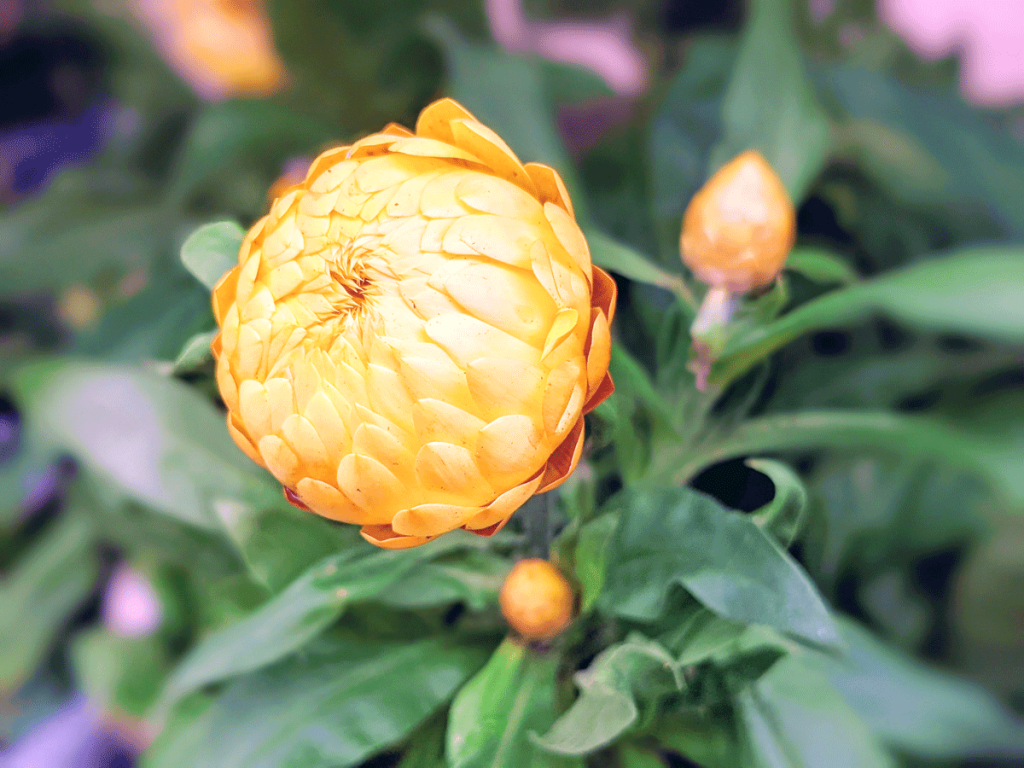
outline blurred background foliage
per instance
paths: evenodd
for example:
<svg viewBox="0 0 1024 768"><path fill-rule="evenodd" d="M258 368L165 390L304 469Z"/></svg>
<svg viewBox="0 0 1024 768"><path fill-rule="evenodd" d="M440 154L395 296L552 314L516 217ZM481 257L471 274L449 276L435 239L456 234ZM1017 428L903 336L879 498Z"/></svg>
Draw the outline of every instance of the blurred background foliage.
<svg viewBox="0 0 1024 768"><path fill-rule="evenodd" d="M420 766L807 766L1024 765L1024 171L1021 109L971 107L957 91L958 60L923 61L881 22L870 0L823 3L531 0L525 3L432 0L287 2L50 0L4 4L0 19L0 533L0 764L14 766ZM373 551L350 530L296 511L228 439L211 374L209 288L234 258L241 231L265 211L268 190L320 150L414 116L440 94L455 96L526 159L551 163L564 174L596 261L616 274L620 292L612 371L619 389L594 415L582 467L556 495L532 500L502 535L488 540L453 534L413 552ZM729 328L706 393L694 388L688 329L702 290L680 266L677 242L686 202L718 166L746 147L758 147L779 171L799 208L799 241L778 284L746 302ZM511 640L496 607L497 588L516 557L549 553L579 589L580 615L569 633L546 647ZM555 61L583 48L600 53L592 69ZM226 40L250 40L240 58Z"/></svg>

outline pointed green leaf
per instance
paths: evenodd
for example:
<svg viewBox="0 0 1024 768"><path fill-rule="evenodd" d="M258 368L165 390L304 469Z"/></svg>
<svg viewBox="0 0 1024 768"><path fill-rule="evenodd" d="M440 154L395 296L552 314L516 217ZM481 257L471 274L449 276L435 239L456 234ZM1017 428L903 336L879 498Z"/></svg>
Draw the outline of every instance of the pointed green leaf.
<svg viewBox="0 0 1024 768"><path fill-rule="evenodd" d="M375 597L424 560L459 545L459 537L442 540L410 551L383 551L364 547L350 550L326 558L311 568L284 590L247 617L205 638L190 651L171 676L162 692L158 708L161 713L186 694L210 683L264 667L303 647L337 619L350 604Z"/></svg>
<svg viewBox="0 0 1024 768"><path fill-rule="evenodd" d="M0 647L0 690L13 690L30 677L38 664L49 650L60 628L92 590L98 576L98 566L92 529L84 518L78 515L65 515L50 525L36 542L9 569L0 583Z"/></svg>
<svg viewBox="0 0 1024 768"><path fill-rule="evenodd" d="M197 333L190 338L185 344L175 360L173 370L176 374L194 370L208 361L212 358L211 344L218 331L211 330Z"/></svg>
<svg viewBox="0 0 1024 768"><path fill-rule="evenodd" d="M204 225L196 230L186 239L181 249L181 260L190 273L208 288L212 290L223 275L238 264L238 253L246 231L234 221L223 221Z"/></svg>
<svg viewBox="0 0 1024 768"><path fill-rule="evenodd" d="M477 648L456 646L434 639L410 643L388 643L366 638L348 636L321 640L302 654L232 682L215 698L196 697L185 701L143 758L143 768L349 768L372 754L401 741L442 704L481 664L484 656Z"/></svg>
<svg viewBox="0 0 1024 768"><path fill-rule="evenodd" d="M663 613L671 587L678 583L719 616L739 622L765 624L816 643L837 643L838 634L824 602L803 570L749 517L726 509L710 498L686 487L626 495L619 504L620 524L609 545L607 583L598 604L605 612L638 621L653 621Z"/></svg>
<svg viewBox="0 0 1024 768"><path fill-rule="evenodd" d="M1024 758L1024 721L1015 716L990 693L972 682L927 666L884 644L851 620L843 620L839 626L850 650L841 658L823 658L826 676L878 737L901 751L934 760L1000 758L1010 761Z"/></svg>
<svg viewBox="0 0 1024 768"><path fill-rule="evenodd" d="M593 660L589 668L577 674L575 679L580 691L579 697L568 711L560 717L546 734L534 738L534 742L549 752L564 755L585 755L612 742L632 726L639 716L637 699L650 701L661 694L681 689L683 685L680 667L662 645L635 633L625 641L607 648Z"/></svg>
<svg viewBox="0 0 1024 768"><path fill-rule="evenodd" d="M775 537L783 547L789 547L796 538L802 528L807 509L808 499L806 489L797 474L787 465L776 461L761 459L750 459L745 463L750 467L768 476L772 481L774 488L774 496L771 502L752 514L754 522Z"/></svg>
<svg viewBox="0 0 1024 768"><path fill-rule="evenodd" d="M710 166L713 171L747 148L759 149L780 176L793 199L799 203L825 163L831 139L829 119L818 102L801 60L801 50L794 33L794 11L790 0L754 0L750 5L750 15L740 43L739 52L722 105L723 136L712 152Z"/></svg>
<svg viewBox="0 0 1024 768"><path fill-rule="evenodd" d="M224 498L246 498L254 484L262 483L263 473L234 445L224 426L223 417L197 390L153 372L124 366L107 366L69 359L54 358L25 366L13 371L12 384L27 426L54 445L68 451L111 490L195 527L214 529L219 527L211 511L214 501Z"/></svg>
<svg viewBox="0 0 1024 768"><path fill-rule="evenodd" d="M494 653L482 670L460 690L452 704L448 724L446 752L449 768L528 768L533 765L535 748L529 741L529 733L547 728L554 718L555 694L555 677L560 660L557 654L550 652L536 652L508 638Z"/></svg>
<svg viewBox="0 0 1024 768"><path fill-rule="evenodd" d="M834 284L850 284L855 283L860 279L857 273L846 260L834 253L819 248L797 247L788 256L785 263L785 271L795 272L812 281L823 285Z"/></svg>
<svg viewBox="0 0 1024 768"><path fill-rule="evenodd" d="M881 313L925 330L968 334L1011 343L1024 343L1024 255L1019 247L1009 246L967 249L944 257L932 258L831 293L805 304L767 324L747 327L729 340L712 372L711 381L720 385L730 382L783 345L810 331L864 321L876 313Z"/></svg>
<svg viewBox="0 0 1024 768"><path fill-rule="evenodd" d="M895 768L896 762L877 741L864 723L839 695L813 661L802 655L784 657L756 682L739 693L737 700L742 735L746 743L750 765L760 768Z"/></svg>

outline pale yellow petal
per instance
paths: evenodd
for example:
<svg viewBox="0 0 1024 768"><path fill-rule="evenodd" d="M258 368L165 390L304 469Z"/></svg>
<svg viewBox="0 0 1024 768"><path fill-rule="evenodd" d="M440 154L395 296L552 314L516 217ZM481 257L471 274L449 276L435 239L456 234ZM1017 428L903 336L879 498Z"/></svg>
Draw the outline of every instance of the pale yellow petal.
<svg viewBox="0 0 1024 768"><path fill-rule="evenodd" d="M525 482L506 491L499 496L478 514L465 523L465 529L470 530L478 530L488 528L508 518L536 492L543 478L543 471Z"/></svg>
<svg viewBox="0 0 1024 768"><path fill-rule="evenodd" d="M535 347L542 346L549 326L556 311L553 301L528 272L488 262L471 262L454 274L442 278L444 290L467 312L491 326L498 328Z"/></svg>
<svg viewBox="0 0 1024 768"><path fill-rule="evenodd" d="M394 531L400 534L412 536L435 536L456 529L482 510L477 506L464 506L448 504L422 504L411 508L402 510L395 514L391 524Z"/></svg>
<svg viewBox="0 0 1024 768"><path fill-rule="evenodd" d="M608 322L602 310L595 307L592 311L592 321L590 337L584 351L587 361L588 391L588 397L596 390L604 378L609 366L611 357L611 337Z"/></svg>
<svg viewBox="0 0 1024 768"><path fill-rule="evenodd" d="M451 99L446 98L435 101L422 110L416 124L415 135L434 139L451 144L453 140L451 125L452 120L459 119L476 120L464 107Z"/></svg>
<svg viewBox="0 0 1024 768"><path fill-rule="evenodd" d="M401 481L407 484L413 480L415 457L398 438L386 430L374 424L364 423L357 428L352 440L352 452L375 459L391 472Z"/></svg>
<svg viewBox="0 0 1024 768"><path fill-rule="evenodd" d="M480 160L472 154L449 143L426 137L414 137L396 141L390 148L390 152L414 156L451 159L461 160L473 163L480 164Z"/></svg>
<svg viewBox="0 0 1024 768"><path fill-rule="evenodd" d="M481 505L493 498L494 493L476 465L470 451L463 447L443 442L425 444L416 455L416 474L428 499L436 503L452 503L468 505Z"/></svg>
<svg viewBox="0 0 1024 768"><path fill-rule="evenodd" d="M287 486L294 486L302 476L300 472L301 466L298 458L295 454L281 438L276 435L266 435L259 440L258 448L265 465L278 481Z"/></svg>
<svg viewBox="0 0 1024 768"><path fill-rule="evenodd" d="M478 433L487 424L478 417L444 401L433 399L420 399L413 406L413 416L417 437L423 443L438 441L462 446L471 450L475 447Z"/></svg>
<svg viewBox="0 0 1024 768"><path fill-rule="evenodd" d="M291 382L287 379L282 377L269 378L265 383L265 389L267 393L271 419L271 424L269 432L280 432L284 421L289 415L295 412L294 394Z"/></svg>
<svg viewBox="0 0 1024 768"><path fill-rule="evenodd" d="M357 454L350 454L342 459L337 472L338 487L344 494L363 510L365 523L382 524L389 522L395 512L401 507L404 494L404 487L395 476L376 459Z"/></svg>
<svg viewBox="0 0 1024 768"><path fill-rule="evenodd" d="M227 427L230 435L236 444L247 456L261 467L265 466L263 459L258 450L246 434L242 426L236 422L236 417L230 413L227 416Z"/></svg>
<svg viewBox="0 0 1024 768"><path fill-rule="evenodd" d="M268 393L264 385L255 380L249 379L241 382L238 389L238 411L246 431L251 436L257 439L272 432L270 406Z"/></svg>
<svg viewBox="0 0 1024 768"><path fill-rule="evenodd" d="M540 202L545 203L550 202L561 206L570 216L574 217L574 211L568 192L560 175L551 167L538 163L531 162L525 164L525 168L538 189Z"/></svg>
<svg viewBox="0 0 1024 768"><path fill-rule="evenodd" d="M450 122L454 144L477 157L501 176L518 185L535 197L537 196L536 186L516 156L504 141L492 130L474 120L464 119L457 119Z"/></svg>
<svg viewBox="0 0 1024 768"><path fill-rule="evenodd" d="M579 361L575 359L566 361L550 372L547 379L543 404L543 421L545 430L549 433L554 434L558 432L558 428L576 392L582 389L581 384L581 377L586 374Z"/></svg>
<svg viewBox="0 0 1024 768"><path fill-rule="evenodd" d="M470 316L462 314L448 314L433 318L425 323L424 329L428 336L447 352L460 366L465 367L481 357L506 357L534 363L539 359L540 350L506 333Z"/></svg>
<svg viewBox="0 0 1024 768"><path fill-rule="evenodd" d="M510 482L518 482L534 473L548 458L539 452L544 436L531 417L524 415L509 415L498 418L480 430L476 457L477 463L485 475L497 484L505 486Z"/></svg>
<svg viewBox="0 0 1024 768"><path fill-rule="evenodd" d="M582 232L576 222L562 207L550 202L544 205L544 213L555 235L568 254L573 258L587 280L591 279L592 264L589 246Z"/></svg>
<svg viewBox="0 0 1024 768"><path fill-rule="evenodd" d="M336 521L352 524L363 524L365 520L365 513L356 505L336 488L332 485L312 478L303 478L297 484L295 491L304 504L317 514Z"/></svg>
<svg viewBox="0 0 1024 768"><path fill-rule="evenodd" d="M490 419L505 415L539 413L546 383L546 374L540 367L521 360L495 357L483 357L473 361L466 367L466 378L469 389L483 416Z"/></svg>
<svg viewBox="0 0 1024 768"><path fill-rule="evenodd" d="M579 316L575 309L565 308L558 311L545 339L541 356L542 360L548 356L554 348L567 338L577 327Z"/></svg>
<svg viewBox="0 0 1024 768"><path fill-rule="evenodd" d="M543 215L542 205L537 200L520 187L506 180L481 173L467 174L455 188L455 196L473 210L522 221L538 221Z"/></svg>
<svg viewBox="0 0 1024 768"><path fill-rule="evenodd" d="M395 550L413 548L428 542L434 537L422 537L404 536L395 532L390 525L364 525L360 530L361 536L368 542L380 548Z"/></svg>
<svg viewBox="0 0 1024 768"><path fill-rule="evenodd" d="M530 256L532 245L538 238L538 229L531 223L489 214L466 214L455 220L444 236L443 251L455 255L483 255L500 262L524 269L529 269L531 264Z"/></svg>

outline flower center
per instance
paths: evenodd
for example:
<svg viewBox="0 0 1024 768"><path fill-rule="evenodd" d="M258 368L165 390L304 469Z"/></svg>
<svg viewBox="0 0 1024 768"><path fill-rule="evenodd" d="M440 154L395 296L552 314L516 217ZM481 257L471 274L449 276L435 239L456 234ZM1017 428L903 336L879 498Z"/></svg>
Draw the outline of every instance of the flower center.
<svg viewBox="0 0 1024 768"><path fill-rule="evenodd" d="M375 262L379 261L368 246L355 240L335 249L327 259L327 273L332 281L325 287L323 294L331 308L322 319L326 322L333 320L346 324L350 322L358 322L371 307L373 299L379 292L377 269Z"/></svg>

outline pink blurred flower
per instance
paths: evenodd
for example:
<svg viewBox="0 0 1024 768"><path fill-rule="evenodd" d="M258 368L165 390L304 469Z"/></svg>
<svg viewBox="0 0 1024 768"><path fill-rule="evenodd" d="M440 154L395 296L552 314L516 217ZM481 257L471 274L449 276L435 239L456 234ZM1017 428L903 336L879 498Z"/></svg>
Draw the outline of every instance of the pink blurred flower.
<svg viewBox="0 0 1024 768"><path fill-rule="evenodd" d="M497 42L510 51L535 53L551 60L581 66L598 74L614 92L620 95L630 96L642 92L647 84L647 72L643 57L632 41L631 22L625 14L598 21L536 21L527 19L522 7L522 0L487 0L486 6L492 33Z"/></svg>
<svg viewBox="0 0 1024 768"><path fill-rule="evenodd" d="M129 566L122 564L116 567L107 585L102 604L102 613L103 621L108 630L123 637L141 637L153 633L160 625L162 618L162 608L158 597L150 582L140 573Z"/></svg>
<svg viewBox="0 0 1024 768"><path fill-rule="evenodd" d="M961 87L967 98L975 103L991 105L1007 105L1024 101L1024 56L1020 53L1024 47L1024 3L1019 0L977 0L968 4L955 0L878 0L879 14L884 23L903 37L918 54L929 59L936 59L958 51L961 58Z"/></svg>

